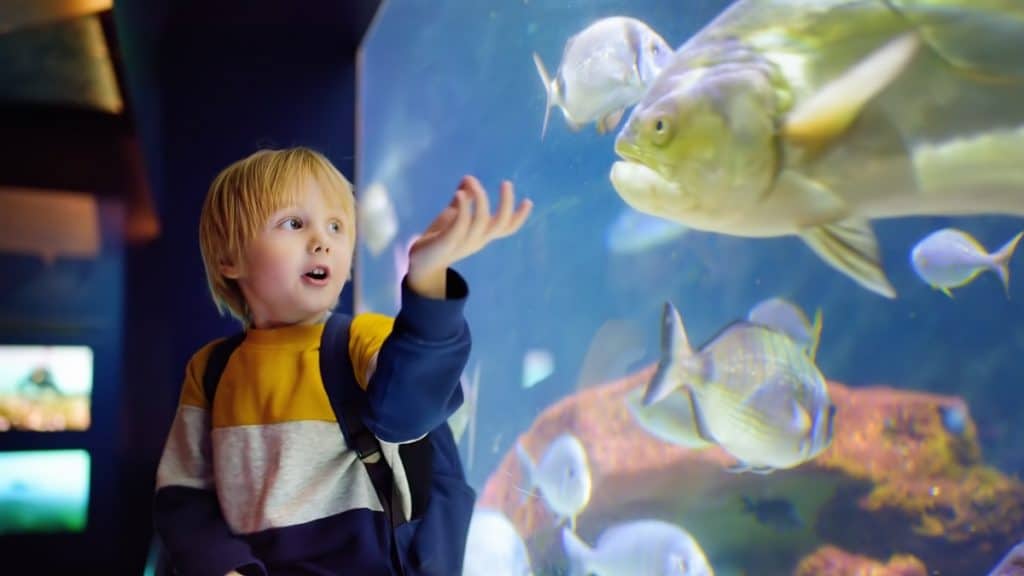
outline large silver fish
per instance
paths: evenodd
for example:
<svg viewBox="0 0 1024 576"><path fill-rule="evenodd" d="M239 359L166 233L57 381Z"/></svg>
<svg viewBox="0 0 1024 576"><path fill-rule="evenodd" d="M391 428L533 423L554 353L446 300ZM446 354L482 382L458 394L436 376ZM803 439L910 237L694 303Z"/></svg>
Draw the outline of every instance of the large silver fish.
<svg viewBox="0 0 1024 576"><path fill-rule="evenodd" d="M740 461L732 470L765 473L796 466L815 457L831 444L835 409L830 399L825 380L804 347L786 334L771 327L744 322L733 323L698 351L692 350L678 311L666 302L663 315L661 359L644 395L643 404L653 407L679 389L689 395L695 431L701 439L719 446Z"/></svg>
<svg viewBox="0 0 1024 576"><path fill-rule="evenodd" d="M664 39L643 22L634 18L616 16L598 20L570 38L565 44L561 61L555 76L551 77L538 54L533 54L534 62L547 94L547 100L541 138L546 133L551 107L560 107L570 128L577 130L589 122L595 122L598 132L602 134L617 127L626 108L635 104L669 59L672 51Z"/></svg>
<svg viewBox="0 0 1024 576"><path fill-rule="evenodd" d="M896 295L881 265L871 220L917 215L1024 214L1024 8L1021 0L738 0L680 48L634 109L616 139L615 150L623 160L615 163L609 175L617 192L631 207L702 230L746 237L800 236L820 257L867 288L891 298Z"/></svg>

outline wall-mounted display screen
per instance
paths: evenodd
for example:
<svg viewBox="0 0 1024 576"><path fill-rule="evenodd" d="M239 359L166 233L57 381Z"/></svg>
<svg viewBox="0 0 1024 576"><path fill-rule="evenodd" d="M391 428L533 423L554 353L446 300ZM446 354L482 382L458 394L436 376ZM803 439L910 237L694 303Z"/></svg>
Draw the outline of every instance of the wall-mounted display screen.
<svg viewBox="0 0 1024 576"><path fill-rule="evenodd" d="M0 453L0 535L32 533L54 533L81 532L86 528L90 487L90 456L86 450L46 450L42 451L20 451Z"/></svg>
<svg viewBox="0 0 1024 576"><path fill-rule="evenodd" d="M91 401L93 385L93 350L86 346L37 346L11 345L0 347L0 431L14 430L47 432L56 431L81 431L89 428L91 419Z"/></svg>

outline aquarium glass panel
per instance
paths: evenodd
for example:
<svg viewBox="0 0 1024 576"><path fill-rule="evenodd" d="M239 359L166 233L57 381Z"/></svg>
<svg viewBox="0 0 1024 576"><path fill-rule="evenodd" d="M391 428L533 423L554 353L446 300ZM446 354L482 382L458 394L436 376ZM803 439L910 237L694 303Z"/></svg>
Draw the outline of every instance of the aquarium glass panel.
<svg viewBox="0 0 1024 576"><path fill-rule="evenodd" d="M486 0L446 3L384 1L359 54L357 310L394 315L411 246L450 202L464 174L479 177L495 210L503 178L535 206L522 230L453 265L470 285L465 311L474 342L462 379L466 401L450 421L478 507L466 559L466 574L514 573L681 574L987 574L1024 535L1024 428L1019 424L1024 410L1024 256L1017 253L1024 218L1024 2L995 0L636 0Z"/></svg>

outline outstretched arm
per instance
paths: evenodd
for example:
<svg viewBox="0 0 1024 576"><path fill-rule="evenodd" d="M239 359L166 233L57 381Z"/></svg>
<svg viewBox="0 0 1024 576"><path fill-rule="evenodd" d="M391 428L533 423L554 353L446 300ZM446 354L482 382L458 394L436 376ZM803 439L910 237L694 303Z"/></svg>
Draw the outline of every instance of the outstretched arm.
<svg viewBox="0 0 1024 576"><path fill-rule="evenodd" d="M410 248L409 271L402 285L402 306L390 334L370 363L367 388L369 404L366 425L382 440L392 442L409 442L422 437L445 421L464 402L459 380L469 356L471 339L462 311L469 292L465 282L450 266L456 262L480 251L493 240L511 235L521 228L533 205L527 199L514 211L514 191L510 182L502 183L500 206L496 215L492 215L486 192L475 178L467 176L462 181L452 201Z"/></svg>

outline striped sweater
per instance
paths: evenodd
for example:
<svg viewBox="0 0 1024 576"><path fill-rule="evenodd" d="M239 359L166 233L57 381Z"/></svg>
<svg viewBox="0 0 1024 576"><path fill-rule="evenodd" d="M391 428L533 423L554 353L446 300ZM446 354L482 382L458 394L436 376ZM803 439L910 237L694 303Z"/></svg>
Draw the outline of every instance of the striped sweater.
<svg viewBox="0 0 1024 576"><path fill-rule="evenodd" d="M420 297L403 285L403 307L395 319L375 314L358 314L352 321L347 350L319 350L323 324L250 331L226 364L212 408L207 404L203 389L203 375L213 342L199 350L188 364L178 409L158 468L154 511L156 527L178 571L184 575L221 576L232 570L255 574L333 574L390 575L388 527L374 487L355 452L347 448L320 376L320 354L349 353L356 381L369 394L365 425L381 440L382 452L391 467L404 517L413 521L412 493L398 446L441 429L463 400L458 381L469 354L470 336L462 312L468 290L460 276L449 271L449 297L443 301ZM453 469L440 471L463 477L453 442L434 442L438 462Z"/></svg>

